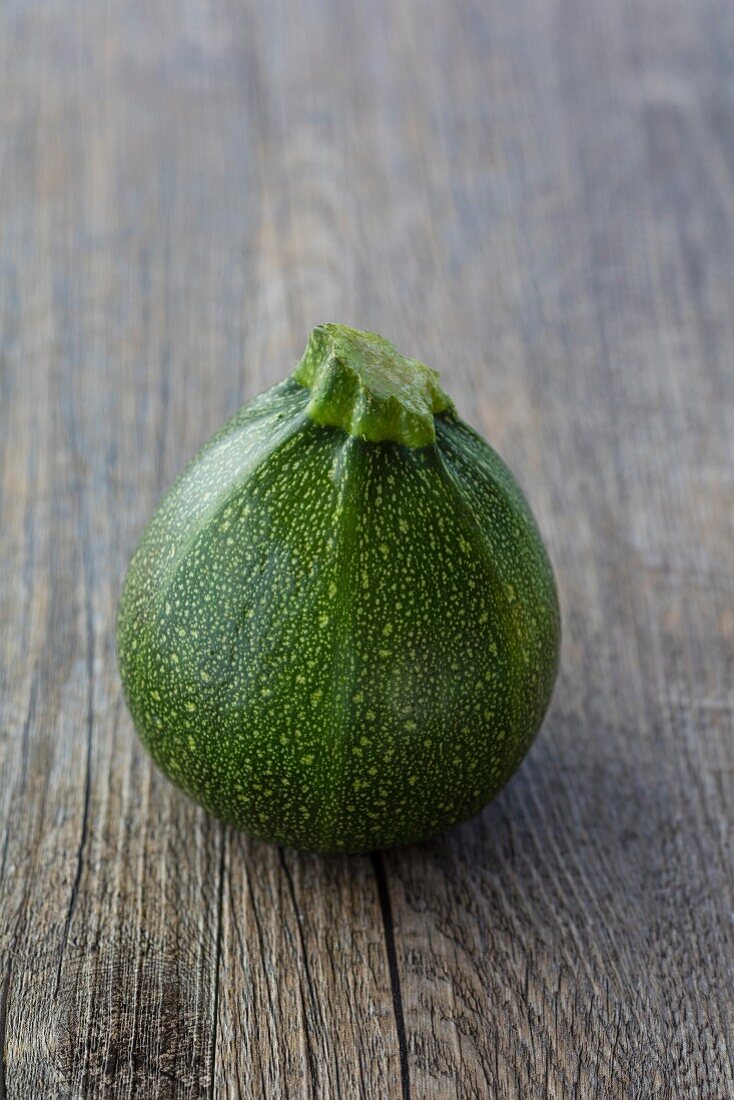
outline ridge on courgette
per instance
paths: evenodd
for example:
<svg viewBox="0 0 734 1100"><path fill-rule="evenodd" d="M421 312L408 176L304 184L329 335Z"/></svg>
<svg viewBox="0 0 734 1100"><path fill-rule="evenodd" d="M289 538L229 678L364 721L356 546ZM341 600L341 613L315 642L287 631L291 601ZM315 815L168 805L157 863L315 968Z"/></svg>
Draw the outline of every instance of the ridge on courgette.
<svg viewBox="0 0 734 1100"><path fill-rule="evenodd" d="M117 650L125 697L140 736L162 771L211 812L259 837L311 851L358 851L422 839L478 811L507 782L527 751L550 701L558 664L560 617L552 569L531 512L515 480L496 453L460 419L431 368L400 355L386 339L339 325L316 327L293 375L243 407L196 456L166 495L143 535L125 580L118 617Z"/></svg>

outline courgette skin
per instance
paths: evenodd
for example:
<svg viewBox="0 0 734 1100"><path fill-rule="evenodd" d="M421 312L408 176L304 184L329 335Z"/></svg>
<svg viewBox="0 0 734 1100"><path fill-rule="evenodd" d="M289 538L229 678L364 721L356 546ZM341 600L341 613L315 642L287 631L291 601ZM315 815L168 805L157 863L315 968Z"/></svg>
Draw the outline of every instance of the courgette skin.
<svg viewBox="0 0 734 1100"><path fill-rule="evenodd" d="M552 569L531 512L516 482L497 454L446 405L432 416L436 440L416 446L388 439L368 440L312 417L313 389L292 377L246 405L197 455L169 491L143 535L126 577L118 613L117 651L125 697L139 735L162 771L212 813L258 837L305 850L351 853L424 839L478 811L505 784L526 754L549 704L559 662L560 616Z"/></svg>

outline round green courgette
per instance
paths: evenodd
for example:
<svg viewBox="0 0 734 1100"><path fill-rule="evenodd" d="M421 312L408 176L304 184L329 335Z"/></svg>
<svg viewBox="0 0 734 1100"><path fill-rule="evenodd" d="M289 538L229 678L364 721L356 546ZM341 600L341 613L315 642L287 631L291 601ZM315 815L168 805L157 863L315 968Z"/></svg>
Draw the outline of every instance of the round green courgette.
<svg viewBox="0 0 734 1100"><path fill-rule="evenodd" d="M561 624L553 573L533 517L517 483L496 453L458 417L434 370L403 356L384 338L333 324L316 327L293 375L243 407L191 462L165 497L146 529L126 576L118 617L117 649L125 697L140 736L162 771L212 813L258 837L310 851L362 851L425 838L475 813L507 782L529 748L550 701L558 663Z"/></svg>

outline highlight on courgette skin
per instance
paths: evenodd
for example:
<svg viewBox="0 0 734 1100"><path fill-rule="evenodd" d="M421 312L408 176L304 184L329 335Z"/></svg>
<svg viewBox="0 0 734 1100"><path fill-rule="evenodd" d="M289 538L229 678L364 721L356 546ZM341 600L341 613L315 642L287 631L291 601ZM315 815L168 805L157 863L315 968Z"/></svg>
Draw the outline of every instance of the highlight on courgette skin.
<svg viewBox="0 0 734 1100"><path fill-rule="evenodd" d="M501 789L521 762L541 723L552 694L558 663L561 621L552 569L532 514L513 476L492 448L460 419L431 368L400 355L388 340L330 323L316 328L293 375L244 406L195 457L168 492L146 529L127 572L118 614L117 651L125 697L140 737L163 772L213 814L261 838L307 850L351 853L422 839L474 814Z"/></svg>

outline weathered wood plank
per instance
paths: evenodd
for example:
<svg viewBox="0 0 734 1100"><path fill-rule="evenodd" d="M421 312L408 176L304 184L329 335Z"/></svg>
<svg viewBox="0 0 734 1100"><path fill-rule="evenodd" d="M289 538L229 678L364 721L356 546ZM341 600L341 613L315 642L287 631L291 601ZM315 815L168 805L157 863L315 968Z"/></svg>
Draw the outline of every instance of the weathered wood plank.
<svg viewBox="0 0 734 1100"><path fill-rule="evenodd" d="M188 0L109 6L13 1L0 16L0 1096L531 1097L734 1097L734 878L731 846L734 688L734 93L734 9L722 0L611 2L521 0L205 5ZM283 376L315 322L332 319L378 330L441 369L459 406L502 452L525 484L557 566L564 613L563 669L551 715L526 764L502 797L478 818L431 844L352 860L308 858L253 842L207 818L156 773L136 741L121 699L114 658L114 616L122 575L143 524L180 466L242 400Z"/></svg>

